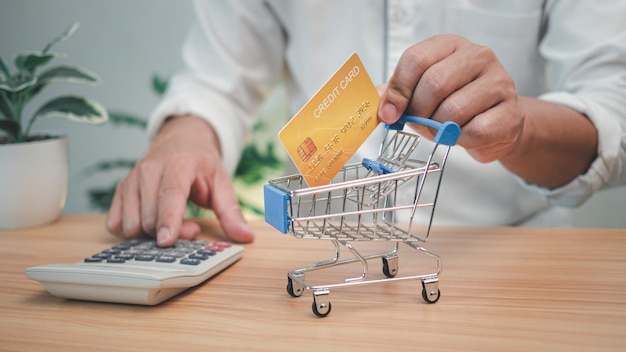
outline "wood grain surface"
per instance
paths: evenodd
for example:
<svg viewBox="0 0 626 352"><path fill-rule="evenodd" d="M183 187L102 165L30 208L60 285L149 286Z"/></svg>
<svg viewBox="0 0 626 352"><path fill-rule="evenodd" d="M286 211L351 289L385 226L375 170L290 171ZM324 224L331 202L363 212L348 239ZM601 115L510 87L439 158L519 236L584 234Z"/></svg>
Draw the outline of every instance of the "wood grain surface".
<svg viewBox="0 0 626 352"><path fill-rule="evenodd" d="M317 318L311 310L312 294L307 292L297 299L287 295L287 271L333 256L334 250L331 242L300 239L280 233L260 220L251 223L257 234L255 242L247 245L243 258L225 271L206 282L154 307L66 300L50 296L38 282L27 279L23 271L28 267L45 264L75 262L120 241L106 232L102 215L69 215L48 226L20 231L0 231L0 351L108 350L149 351L173 350L262 351L360 350L367 351L399 350L451 351L626 351L626 230L559 228L524 228L520 227L480 228L443 227L433 229L425 246L441 255L443 266L440 281L441 298L436 304L426 304L422 299L419 279L342 287L331 289L332 312L325 318ZM431 271L433 262L407 246L401 246L398 276ZM323 284L358 275L361 269L357 264L313 272L306 279ZM202 220L203 231L199 238L224 240L221 230L213 220ZM389 242L353 242L363 253L390 247ZM371 261L369 274L383 279L381 262Z"/></svg>

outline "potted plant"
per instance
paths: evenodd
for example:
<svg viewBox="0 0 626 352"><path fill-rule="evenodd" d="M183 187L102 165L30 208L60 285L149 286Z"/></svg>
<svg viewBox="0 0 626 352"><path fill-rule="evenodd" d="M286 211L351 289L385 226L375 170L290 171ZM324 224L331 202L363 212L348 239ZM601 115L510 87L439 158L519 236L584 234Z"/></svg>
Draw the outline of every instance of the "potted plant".
<svg viewBox="0 0 626 352"><path fill-rule="evenodd" d="M59 132L33 131L33 125L40 119L58 116L81 122L100 123L108 120L108 114L101 104L81 96L69 95L53 98L42 104L28 116L24 113L26 105L46 87L57 81L80 82L94 84L99 83L98 75L77 66L63 65L45 68L52 61L62 55L49 50L57 44L66 40L78 28L78 24L74 24L58 37L47 44L42 51L17 54L14 60L15 72L12 73L5 61L0 56L0 229L12 229L35 226L50 222L58 218L64 206L68 184L68 160L67 137Z"/></svg>

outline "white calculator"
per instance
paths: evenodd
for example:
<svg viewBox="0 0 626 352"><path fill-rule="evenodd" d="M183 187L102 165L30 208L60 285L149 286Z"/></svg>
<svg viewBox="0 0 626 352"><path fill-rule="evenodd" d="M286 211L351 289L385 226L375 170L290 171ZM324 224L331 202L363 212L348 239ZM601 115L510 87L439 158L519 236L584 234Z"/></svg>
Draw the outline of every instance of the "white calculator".
<svg viewBox="0 0 626 352"><path fill-rule="evenodd" d="M92 255L79 262L70 264L51 264L26 268L27 277L40 282L50 294L63 298L96 301L146 305L156 305L191 287L196 286L222 271L241 258L245 247L227 242L211 242L199 240L178 240L175 245L167 248L157 247L155 239L135 239L123 242Z"/></svg>

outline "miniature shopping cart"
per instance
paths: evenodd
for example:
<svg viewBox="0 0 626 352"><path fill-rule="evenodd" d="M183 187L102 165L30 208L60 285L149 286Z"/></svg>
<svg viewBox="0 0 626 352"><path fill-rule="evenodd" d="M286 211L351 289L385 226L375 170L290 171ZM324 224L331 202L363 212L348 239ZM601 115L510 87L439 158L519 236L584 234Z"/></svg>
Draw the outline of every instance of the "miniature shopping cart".
<svg viewBox="0 0 626 352"><path fill-rule="evenodd" d="M364 159L362 163L346 164L329 185L308 187L302 175L293 175L270 180L264 189L265 217L267 222L283 233L290 233L298 238L329 240L334 244L335 254L333 258L314 263L310 266L288 271L287 293L297 298L306 290L313 291L313 313L320 317L327 316L331 310L329 298L330 289L335 287L409 279L420 279L422 284L422 297L428 303L435 303L439 300L438 276L441 270L441 259L437 254L421 246L428 238L445 163L451 147L455 144L460 132L459 126L452 122L439 123L433 120L411 116L403 116L397 123L385 126L388 130L377 160ZM434 272L398 277L398 248L400 242L434 259L436 268ZM321 285L309 285L305 280L305 273L351 263L363 263L361 276L347 278L339 282ZM402 131L406 122L422 124L437 130L432 149L422 153L424 158L415 158L419 153L420 136ZM364 255L353 246L353 241L393 241L393 248L384 252ZM368 273L368 261L381 257L384 277L372 278ZM428 220L419 224L413 222L418 211ZM351 257L339 260L342 247L348 250Z"/></svg>

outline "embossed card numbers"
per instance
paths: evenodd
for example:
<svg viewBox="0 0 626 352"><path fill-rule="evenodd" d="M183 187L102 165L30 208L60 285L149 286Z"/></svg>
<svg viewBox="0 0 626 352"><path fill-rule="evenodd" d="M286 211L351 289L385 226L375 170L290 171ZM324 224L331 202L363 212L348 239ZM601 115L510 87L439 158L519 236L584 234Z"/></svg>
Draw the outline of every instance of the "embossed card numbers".
<svg viewBox="0 0 626 352"><path fill-rule="evenodd" d="M300 172L310 187L328 184L379 124L377 113L380 97L375 87L357 54L353 54L325 84L279 132L279 137Z"/></svg>

